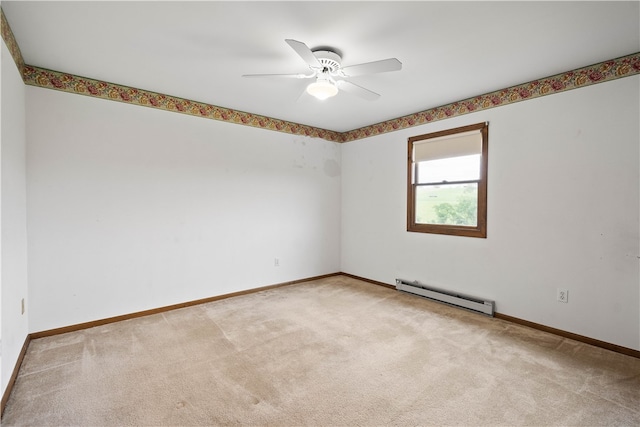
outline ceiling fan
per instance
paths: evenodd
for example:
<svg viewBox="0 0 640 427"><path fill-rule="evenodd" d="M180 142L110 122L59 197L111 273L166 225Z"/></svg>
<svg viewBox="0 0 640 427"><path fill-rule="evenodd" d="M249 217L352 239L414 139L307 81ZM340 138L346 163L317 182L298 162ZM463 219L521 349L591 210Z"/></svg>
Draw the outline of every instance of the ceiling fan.
<svg viewBox="0 0 640 427"><path fill-rule="evenodd" d="M318 99L323 100L336 95L341 90L361 97L368 100L378 99L381 95L347 80L349 77L400 70L403 64L396 58L391 58L372 62L353 65L345 67L341 66L341 56L335 51L328 48L319 48L312 51L305 43L291 39L284 40L309 66L310 73L306 74L247 74L242 77L278 77L302 79L316 79L306 87L306 92Z"/></svg>

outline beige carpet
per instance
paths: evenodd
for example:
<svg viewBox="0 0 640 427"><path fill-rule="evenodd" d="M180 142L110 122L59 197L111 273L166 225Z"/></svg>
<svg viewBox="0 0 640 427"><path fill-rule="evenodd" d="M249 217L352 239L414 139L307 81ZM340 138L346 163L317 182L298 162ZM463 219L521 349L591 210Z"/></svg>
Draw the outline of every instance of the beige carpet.
<svg viewBox="0 0 640 427"><path fill-rule="evenodd" d="M150 425L304 425L327 426L418 425L599 425L640 426L640 360L502 321L457 309L342 276L289 286L67 334L32 341L2 420L3 425L145 426Z"/></svg>

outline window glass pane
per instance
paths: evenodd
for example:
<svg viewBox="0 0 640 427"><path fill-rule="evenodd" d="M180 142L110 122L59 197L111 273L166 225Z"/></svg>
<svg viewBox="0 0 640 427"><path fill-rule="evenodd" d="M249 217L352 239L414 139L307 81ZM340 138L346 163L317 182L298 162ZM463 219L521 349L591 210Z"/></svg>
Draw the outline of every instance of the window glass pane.
<svg viewBox="0 0 640 427"><path fill-rule="evenodd" d="M415 213L416 223L423 224L440 224L470 226L477 227L477 212L478 186L475 182L470 184L461 184L422 186L416 187L416 194Z"/></svg>
<svg viewBox="0 0 640 427"><path fill-rule="evenodd" d="M473 155L418 162L418 183L430 183L448 181L448 182L478 180L480 179L480 165L481 155Z"/></svg>

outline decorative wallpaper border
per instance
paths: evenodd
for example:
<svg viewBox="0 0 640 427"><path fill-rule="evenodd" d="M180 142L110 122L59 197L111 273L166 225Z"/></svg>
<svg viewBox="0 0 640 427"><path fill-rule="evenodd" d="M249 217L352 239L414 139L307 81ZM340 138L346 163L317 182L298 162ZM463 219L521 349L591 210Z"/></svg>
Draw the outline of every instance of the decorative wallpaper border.
<svg viewBox="0 0 640 427"><path fill-rule="evenodd" d="M335 142L348 142L429 123L479 111L506 105L634 75L640 74L640 52L537 80L445 105L342 133L235 110L204 103L143 90L41 68L25 64L19 48L4 13L0 8L2 36L26 84L46 88L185 114L216 120L297 135L315 137Z"/></svg>
<svg viewBox="0 0 640 427"><path fill-rule="evenodd" d="M28 65L24 66L23 78L26 84L171 111L217 120L293 134L321 138L335 142L348 142L429 123L453 117L549 95L633 75L640 73L640 52L634 54L515 86L387 121L342 133L294 123L259 115L233 110L222 107L115 84L44 69Z"/></svg>
<svg viewBox="0 0 640 427"><path fill-rule="evenodd" d="M3 10L0 7L0 29L2 38L5 42L21 75L24 75L24 71L25 63L18 45L16 40L7 20Z"/></svg>
<svg viewBox="0 0 640 427"><path fill-rule="evenodd" d="M78 76L26 65L23 77L26 84L40 87L143 106L195 116L292 134L314 137L336 142L342 142L342 134L337 132L244 112L158 93Z"/></svg>
<svg viewBox="0 0 640 427"><path fill-rule="evenodd" d="M343 143L421 125L453 117L536 98L634 75L640 73L640 52L630 55L541 79L445 105L343 133Z"/></svg>

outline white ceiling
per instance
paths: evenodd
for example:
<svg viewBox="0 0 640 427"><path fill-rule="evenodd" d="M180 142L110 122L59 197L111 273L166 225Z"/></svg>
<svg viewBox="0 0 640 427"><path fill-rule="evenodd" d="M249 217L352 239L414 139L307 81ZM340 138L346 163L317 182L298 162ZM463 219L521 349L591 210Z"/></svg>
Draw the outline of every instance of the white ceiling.
<svg viewBox="0 0 640 427"><path fill-rule="evenodd" d="M450 2L415 1L411 2L343 2L339 1L235 2L208 1L184 2L2 1L2 6L27 64L212 104L340 132L347 131L500 89L640 51L640 2ZM401 71L352 78L351 81L383 95L377 101L367 101L343 92L325 101L299 97L309 80L241 78L242 73L303 73L309 70L301 58L283 41L288 38L302 41L312 48L326 45L343 52L343 66L395 57L404 64Z"/></svg>

